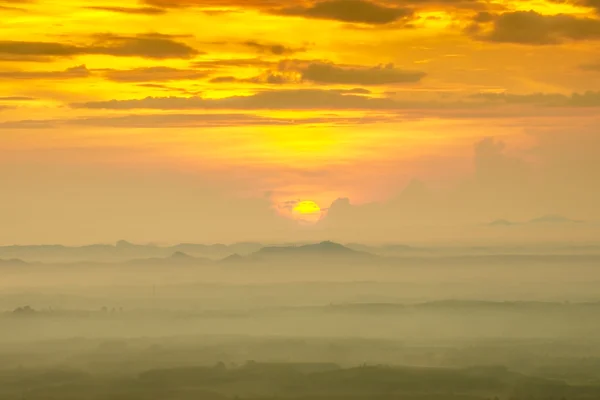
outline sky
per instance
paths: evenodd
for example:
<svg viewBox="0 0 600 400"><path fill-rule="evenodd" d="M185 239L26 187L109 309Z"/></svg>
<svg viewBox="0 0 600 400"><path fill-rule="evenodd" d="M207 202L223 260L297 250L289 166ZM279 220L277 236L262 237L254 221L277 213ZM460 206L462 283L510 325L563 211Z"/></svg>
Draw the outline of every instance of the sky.
<svg viewBox="0 0 600 400"><path fill-rule="evenodd" d="M0 0L0 198L0 244L53 243L86 243L124 239L136 241L188 241L287 240L318 234L358 240L389 240L408 237L413 230L472 226L498 220L525 221L552 214L579 221L600 221L600 3L596 0L553 1L419 0L159 0L82 1Z"/></svg>

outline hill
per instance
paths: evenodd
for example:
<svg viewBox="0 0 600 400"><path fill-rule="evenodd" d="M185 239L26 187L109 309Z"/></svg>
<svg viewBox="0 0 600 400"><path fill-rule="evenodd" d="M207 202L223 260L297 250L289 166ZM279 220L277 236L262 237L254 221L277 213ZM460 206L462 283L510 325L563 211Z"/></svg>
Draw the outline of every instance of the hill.
<svg viewBox="0 0 600 400"><path fill-rule="evenodd" d="M185 253L179 251L174 253L170 256L165 258L157 258L135 259L126 262L126 264L133 265L163 266L178 265L204 265L212 263L212 260L204 258L196 257L191 256Z"/></svg>
<svg viewBox="0 0 600 400"><path fill-rule="evenodd" d="M341 244L329 241L320 242L320 243L295 246L275 246L265 247L258 251L242 259L248 261L266 263L273 262L289 264L300 263L313 263L317 262L340 263L346 264L355 263L362 263L379 259L376 255L369 253L352 249Z"/></svg>

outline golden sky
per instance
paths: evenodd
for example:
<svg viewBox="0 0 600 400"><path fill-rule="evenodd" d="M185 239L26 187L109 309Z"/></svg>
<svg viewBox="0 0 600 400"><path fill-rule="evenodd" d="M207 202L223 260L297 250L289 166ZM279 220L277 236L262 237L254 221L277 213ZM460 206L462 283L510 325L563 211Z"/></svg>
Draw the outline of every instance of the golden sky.
<svg viewBox="0 0 600 400"><path fill-rule="evenodd" d="M442 204L454 207L453 219L531 218L544 213L562 213L584 218L599 218L594 183L600 169L600 3L596 0L565 1L407 0L127 0L82 1L0 0L0 174L7 204L0 217L23 228L0 236L0 242L52 241L52 226L62 220L74 229L83 214L90 223L106 224L84 238L99 241L118 234L120 216L135 210L139 216L122 225L138 223L162 208L182 211L159 225L174 230L182 229L184 213L200 212L198 218L232 219L231 230L242 224L250 233L273 208L280 219L295 218L294 208L302 201L315 201L325 212L336 199L347 198L369 220L403 208L394 202L418 182L437 195L436 211ZM382 209L370 215L365 206L375 201ZM488 190L503 190L503 196L483 196ZM60 237L68 241L78 236L66 233ZM527 169L529 182L518 181Z"/></svg>

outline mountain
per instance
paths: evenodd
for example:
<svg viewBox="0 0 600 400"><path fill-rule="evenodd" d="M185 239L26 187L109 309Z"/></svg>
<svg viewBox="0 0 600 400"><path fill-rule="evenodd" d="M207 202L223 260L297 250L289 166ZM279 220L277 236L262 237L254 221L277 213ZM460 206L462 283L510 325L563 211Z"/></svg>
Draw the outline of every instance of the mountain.
<svg viewBox="0 0 600 400"><path fill-rule="evenodd" d="M74 247L59 245L2 246L0 246L0 259L21 259L27 262L59 263L64 262L123 262L134 259L163 258L178 252L184 253L194 257L204 257L220 259L235 253L247 255L260 250L263 246L258 243L236 243L228 245L222 244L204 244L184 243L171 246L161 246L150 244L135 244L121 239L115 244L94 244Z"/></svg>
<svg viewBox="0 0 600 400"><path fill-rule="evenodd" d="M183 252L178 252L180 251L173 253L170 257L171 260L180 261L186 261L195 260L196 258L189 255Z"/></svg>
<svg viewBox="0 0 600 400"><path fill-rule="evenodd" d="M203 265L211 263L213 261L205 258L194 257L182 252L174 252L171 256L164 258L155 258L135 259L127 261L126 264L144 266L160 266L183 265Z"/></svg>
<svg viewBox="0 0 600 400"><path fill-rule="evenodd" d="M219 260L221 261L218 262L225 264L233 264L244 261L244 257L236 253Z"/></svg>
<svg viewBox="0 0 600 400"><path fill-rule="evenodd" d="M582 223L583 221L571 219L560 215L546 215L541 217L536 218L529 221L530 224L565 224Z"/></svg>
<svg viewBox="0 0 600 400"><path fill-rule="evenodd" d="M572 219L559 215L543 215L545 216L538 217L525 222L514 222L504 219L498 219L486 224L487 226L494 227L503 227L519 225L523 226L526 225L552 225L571 224L582 223L585 221L576 220Z"/></svg>
<svg viewBox="0 0 600 400"><path fill-rule="evenodd" d="M253 254L260 256L277 254L292 255L324 255L328 256L335 255L346 255L367 254L350 248L334 242L329 241L325 241L316 244L312 244L297 246L277 246L265 247Z"/></svg>
<svg viewBox="0 0 600 400"><path fill-rule="evenodd" d="M361 262L377 258L378 257L370 253L355 250L337 243L329 241L325 241L320 243L295 246L277 246L265 247L247 257L247 260L266 262L272 261L289 263L315 261L338 262L348 263Z"/></svg>
<svg viewBox="0 0 600 400"><path fill-rule="evenodd" d="M24 261L19 259L9 259L3 260L5 259L0 259L0 266L24 266L29 264Z"/></svg>

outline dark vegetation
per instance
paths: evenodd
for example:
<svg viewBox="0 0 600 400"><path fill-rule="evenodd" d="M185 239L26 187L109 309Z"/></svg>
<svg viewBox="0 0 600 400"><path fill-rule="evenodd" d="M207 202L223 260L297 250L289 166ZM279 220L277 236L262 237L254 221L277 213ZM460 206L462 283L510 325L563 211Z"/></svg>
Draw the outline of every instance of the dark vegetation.
<svg viewBox="0 0 600 400"><path fill-rule="evenodd" d="M527 400L600 399L600 342L577 344L564 341L480 341L469 343L422 344L391 341L338 338L334 339L219 337L175 337L171 338L107 340L77 339L34 343L1 349L0 399L129 399L396 399L481 400L496 399ZM362 357L395 359L398 364L360 363ZM511 367L487 363L504 359ZM259 361L241 359L255 356ZM338 362L317 361L335 358ZM401 366L403 362L420 366ZM581 353L590 350L587 357Z"/></svg>

